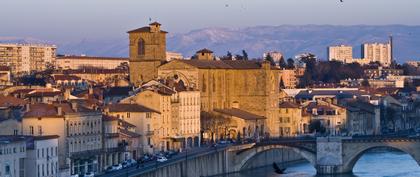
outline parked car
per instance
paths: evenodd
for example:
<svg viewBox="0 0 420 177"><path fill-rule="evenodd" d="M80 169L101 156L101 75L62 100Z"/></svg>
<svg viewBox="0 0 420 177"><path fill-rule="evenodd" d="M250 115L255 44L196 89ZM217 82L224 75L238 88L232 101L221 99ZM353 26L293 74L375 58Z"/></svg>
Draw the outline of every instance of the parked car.
<svg viewBox="0 0 420 177"><path fill-rule="evenodd" d="M147 162L152 161L152 157L149 155L145 155L139 160L143 163Z"/></svg>
<svg viewBox="0 0 420 177"><path fill-rule="evenodd" d="M127 168L131 166L132 165L126 162L122 162L122 164L121 162L122 168Z"/></svg>
<svg viewBox="0 0 420 177"><path fill-rule="evenodd" d="M77 174L73 174L75 175L71 175L70 177L79 177L79 175Z"/></svg>
<svg viewBox="0 0 420 177"><path fill-rule="evenodd" d="M87 172L89 173L85 173L84 177L94 177L94 173L92 172Z"/></svg>
<svg viewBox="0 0 420 177"><path fill-rule="evenodd" d="M159 162L164 162L168 160L166 157L162 156L160 157L158 157L157 160Z"/></svg>
<svg viewBox="0 0 420 177"><path fill-rule="evenodd" d="M126 162L130 165L128 166L133 166L137 164L137 161L133 159L129 159L124 162Z"/></svg>
<svg viewBox="0 0 420 177"><path fill-rule="evenodd" d="M121 170L123 168L121 164L115 164L117 165L113 165L112 168L115 170Z"/></svg>
<svg viewBox="0 0 420 177"><path fill-rule="evenodd" d="M179 153L173 150L168 150L170 151L165 152L165 157L170 158L175 155Z"/></svg>
<svg viewBox="0 0 420 177"><path fill-rule="evenodd" d="M105 173L109 173L117 170L112 166L110 166L105 169Z"/></svg>

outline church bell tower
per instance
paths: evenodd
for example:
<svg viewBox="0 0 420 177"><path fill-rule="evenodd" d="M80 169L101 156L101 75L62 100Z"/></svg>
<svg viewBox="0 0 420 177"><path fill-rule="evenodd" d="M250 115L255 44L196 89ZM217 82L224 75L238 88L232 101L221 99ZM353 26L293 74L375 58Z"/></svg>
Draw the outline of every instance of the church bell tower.
<svg viewBox="0 0 420 177"><path fill-rule="evenodd" d="M167 32L160 30L161 24L154 22L145 27L139 28L134 30L128 31L129 37L129 44L130 78L130 82L136 86L138 86L145 82L149 81L153 79L157 78L158 72L158 68L166 59L166 36Z"/></svg>

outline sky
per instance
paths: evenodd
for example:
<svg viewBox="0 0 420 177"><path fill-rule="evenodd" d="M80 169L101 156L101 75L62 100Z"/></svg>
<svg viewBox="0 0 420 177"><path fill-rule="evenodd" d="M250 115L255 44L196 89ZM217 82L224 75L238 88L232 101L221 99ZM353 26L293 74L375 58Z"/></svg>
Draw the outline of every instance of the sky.
<svg viewBox="0 0 420 177"><path fill-rule="evenodd" d="M342 3L338 0L151 0L147 1L143 0L0 0L0 15L1 19L0 36L32 37L39 39L57 41L75 41L86 38L100 38L125 36L128 30L147 25L150 19L162 23L164 29L172 33L183 33L191 30L209 27L220 27L237 28L262 25L271 25L275 26L287 24L296 25L311 24L356 25L360 24L373 25L401 24L408 25L420 25L420 0L346 0Z"/></svg>

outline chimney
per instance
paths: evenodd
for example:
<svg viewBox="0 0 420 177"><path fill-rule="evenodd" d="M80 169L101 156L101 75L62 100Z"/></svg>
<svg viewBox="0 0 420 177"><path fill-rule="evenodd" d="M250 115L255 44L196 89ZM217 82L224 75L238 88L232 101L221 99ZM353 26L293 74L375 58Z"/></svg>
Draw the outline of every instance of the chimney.
<svg viewBox="0 0 420 177"><path fill-rule="evenodd" d="M61 106L57 106L56 109L57 107L57 114L58 116L62 116L63 115L62 108Z"/></svg>
<svg viewBox="0 0 420 177"><path fill-rule="evenodd" d="M77 103L75 102L71 102L71 107L76 113L77 111Z"/></svg>
<svg viewBox="0 0 420 177"><path fill-rule="evenodd" d="M27 112L30 111L30 103L27 103L26 106L26 110Z"/></svg>
<svg viewBox="0 0 420 177"><path fill-rule="evenodd" d="M93 95L94 94L93 87L91 86L89 86L88 93L89 95Z"/></svg>
<svg viewBox="0 0 420 177"><path fill-rule="evenodd" d="M70 88L65 88L64 94L63 97L64 95L64 100L69 100L70 98L70 92L71 92Z"/></svg>

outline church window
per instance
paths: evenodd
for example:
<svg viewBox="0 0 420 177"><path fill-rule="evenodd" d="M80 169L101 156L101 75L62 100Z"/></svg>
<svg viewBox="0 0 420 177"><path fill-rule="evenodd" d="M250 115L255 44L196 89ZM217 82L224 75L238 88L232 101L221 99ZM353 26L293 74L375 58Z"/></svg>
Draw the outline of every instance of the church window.
<svg viewBox="0 0 420 177"><path fill-rule="evenodd" d="M145 53L145 43L143 39L141 37L138 41L137 45L138 47L138 52L137 50L138 54L139 55L144 55Z"/></svg>
<svg viewBox="0 0 420 177"><path fill-rule="evenodd" d="M202 92L206 92L206 82L204 74L203 73L202 80Z"/></svg>

